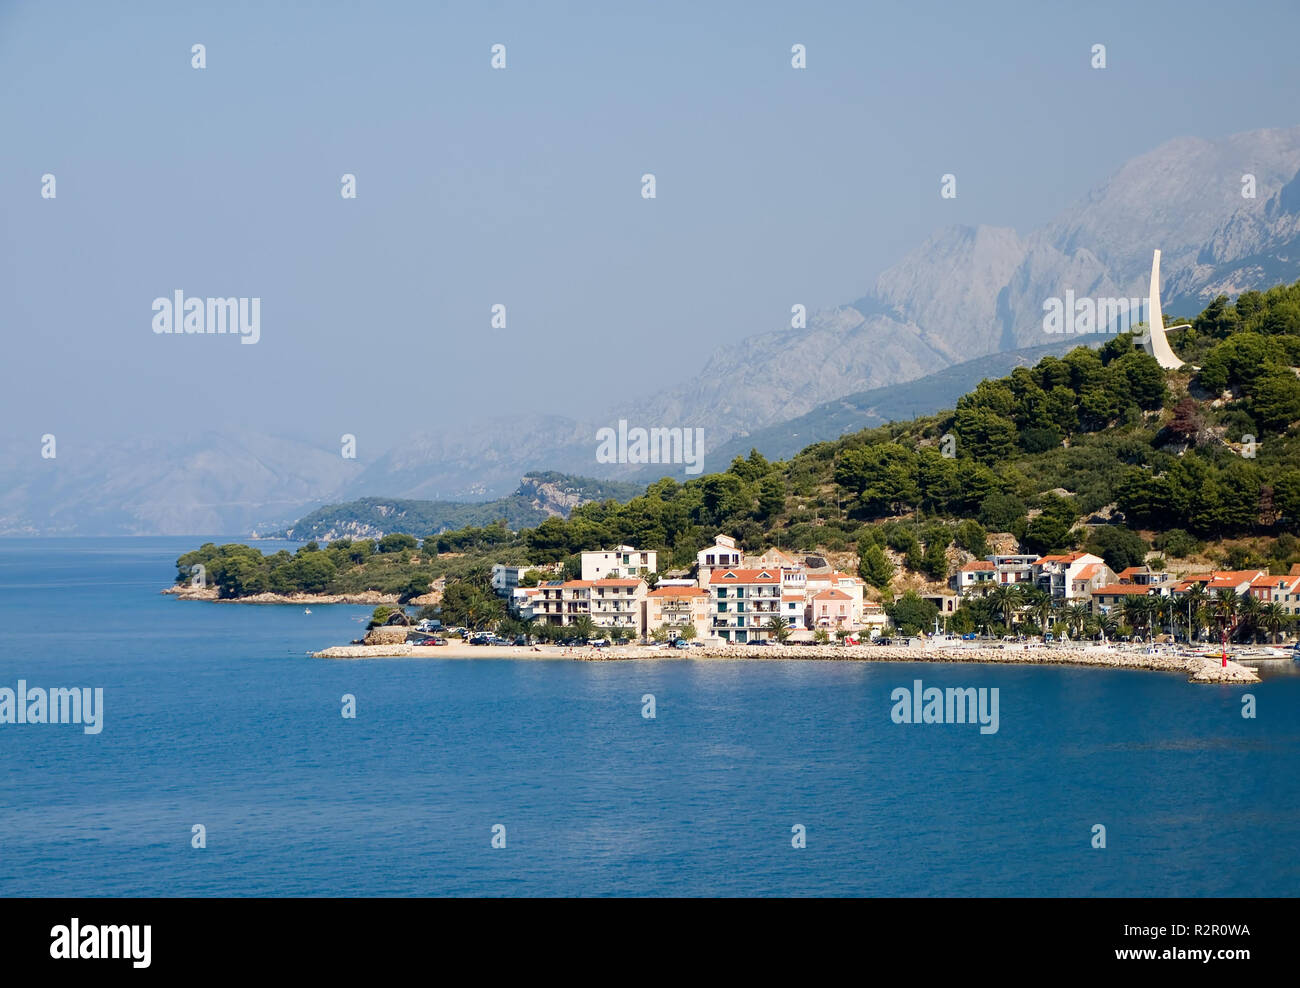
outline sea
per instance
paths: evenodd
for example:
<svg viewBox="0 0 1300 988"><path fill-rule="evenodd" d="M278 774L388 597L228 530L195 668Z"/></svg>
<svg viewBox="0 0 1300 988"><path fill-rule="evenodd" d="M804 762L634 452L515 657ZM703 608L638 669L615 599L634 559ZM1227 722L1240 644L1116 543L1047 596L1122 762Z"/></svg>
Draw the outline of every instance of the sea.
<svg viewBox="0 0 1300 988"><path fill-rule="evenodd" d="M103 689L99 733L78 724L0 723L0 896L1294 896L1300 890L1300 678L1285 661L1252 687L1192 685L1181 675L1142 671L834 661L710 660L679 656L624 662L483 658L312 659L309 652L359 637L369 609L182 602L158 592L172 582L177 556L212 538L0 539L0 687ZM998 690L997 732L969 723L895 723L894 695L924 687Z"/></svg>

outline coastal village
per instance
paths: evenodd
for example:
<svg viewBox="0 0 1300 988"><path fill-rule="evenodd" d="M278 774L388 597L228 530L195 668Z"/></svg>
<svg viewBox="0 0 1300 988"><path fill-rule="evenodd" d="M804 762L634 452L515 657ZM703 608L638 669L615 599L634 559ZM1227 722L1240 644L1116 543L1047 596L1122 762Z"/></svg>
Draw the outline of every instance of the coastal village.
<svg viewBox="0 0 1300 988"><path fill-rule="evenodd" d="M869 599L863 578L836 570L822 555L768 549L760 555L745 554L733 538L721 534L697 555L694 577L671 572L660 577L656 552L625 545L581 552L581 579L541 581L526 587L527 574L543 567L497 564L492 567L492 588L508 602L510 613L522 620L567 628L581 623L604 634L618 629L645 640L662 628L672 636L713 643L758 644L776 640L792 643L847 639L850 644L888 636L892 628L883 603ZM1289 626L1300 613L1300 565L1280 577L1265 570L1215 571L1179 577L1141 565L1114 572L1100 556L1086 552L1050 555L993 555L961 564L946 589L917 594L937 609L936 635L965 598L1008 587L1034 590L1058 613L1130 619L1145 612L1167 617L1171 629L1178 629L1177 612L1190 602L1214 607L1227 590L1235 601L1252 599L1271 614L1286 617L1276 630ZM1143 626L1156 638L1160 621L1147 621Z"/></svg>

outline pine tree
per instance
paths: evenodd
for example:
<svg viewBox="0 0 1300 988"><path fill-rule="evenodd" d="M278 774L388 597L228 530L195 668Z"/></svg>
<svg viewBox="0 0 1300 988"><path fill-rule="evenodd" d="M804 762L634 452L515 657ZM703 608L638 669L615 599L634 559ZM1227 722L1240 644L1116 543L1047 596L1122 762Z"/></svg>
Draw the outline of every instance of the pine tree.
<svg viewBox="0 0 1300 988"><path fill-rule="evenodd" d="M894 574L894 568L880 547L872 543L860 556L859 574L866 582L880 590L888 588Z"/></svg>

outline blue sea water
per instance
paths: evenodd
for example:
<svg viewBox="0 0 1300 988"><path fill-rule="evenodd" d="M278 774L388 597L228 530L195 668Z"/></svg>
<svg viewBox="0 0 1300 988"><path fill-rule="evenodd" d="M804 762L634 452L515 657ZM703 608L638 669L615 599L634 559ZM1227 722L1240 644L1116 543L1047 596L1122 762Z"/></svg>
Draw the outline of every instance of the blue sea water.
<svg viewBox="0 0 1300 988"><path fill-rule="evenodd" d="M0 540L0 686L104 687L104 729L94 736L73 725L0 725L0 895L21 895L885 895L1293 896L1300 891L1300 676L1277 676L1251 688L1259 716L1241 717L1242 688L1190 685L1180 675L1087 669L677 659L604 663L495 659L312 660L305 653L358 636L366 608L258 606L181 602L158 593L173 577L175 558L202 538ZM987 736L971 725L896 725L890 720L891 691L919 679L927 686L999 687L1000 730ZM340 716L344 693L356 696L357 718ZM190 847L194 824L206 827L207 847ZM645 693L656 697L656 719L641 717ZM490 846L495 824L506 827L506 848ZM793 826L806 827L806 848L791 847ZM1106 848L1092 847L1095 824L1106 826Z"/></svg>

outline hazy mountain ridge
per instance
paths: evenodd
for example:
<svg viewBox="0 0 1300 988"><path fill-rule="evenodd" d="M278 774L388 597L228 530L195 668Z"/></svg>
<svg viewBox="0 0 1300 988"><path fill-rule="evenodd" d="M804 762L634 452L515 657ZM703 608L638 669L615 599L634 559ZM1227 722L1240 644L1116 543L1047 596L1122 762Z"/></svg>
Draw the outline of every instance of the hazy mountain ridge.
<svg viewBox="0 0 1300 988"><path fill-rule="evenodd" d="M805 329L780 328L720 347L702 358L700 373L642 401L606 410L581 410L582 419L546 414L494 420L446 434L427 432L404 439L366 466L340 457L337 450L268 436L206 434L175 441L125 442L85 451L62 445L57 460L41 460L36 443L12 444L0 453L6 484L0 495L0 534L181 534L278 529L320 504L370 496L470 501L504 495L530 470L627 479L642 474L644 466L596 463L596 429L626 417L630 425L704 428L707 471L726 468L720 460L735 444L841 399L848 400L864 391L910 382L979 356L1052 343L1042 329L1043 301L1072 289L1076 295L1145 297L1152 249L1161 248L1166 314L1197 312L1213 297L1300 278L1300 127L1243 133L1217 139L1177 138L1131 160L1045 226L1024 236L996 226L942 228L877 278L871 291L853 303L811 313ZM1242 174L1255 175L1257 199L1242 199Z"/></svg>

